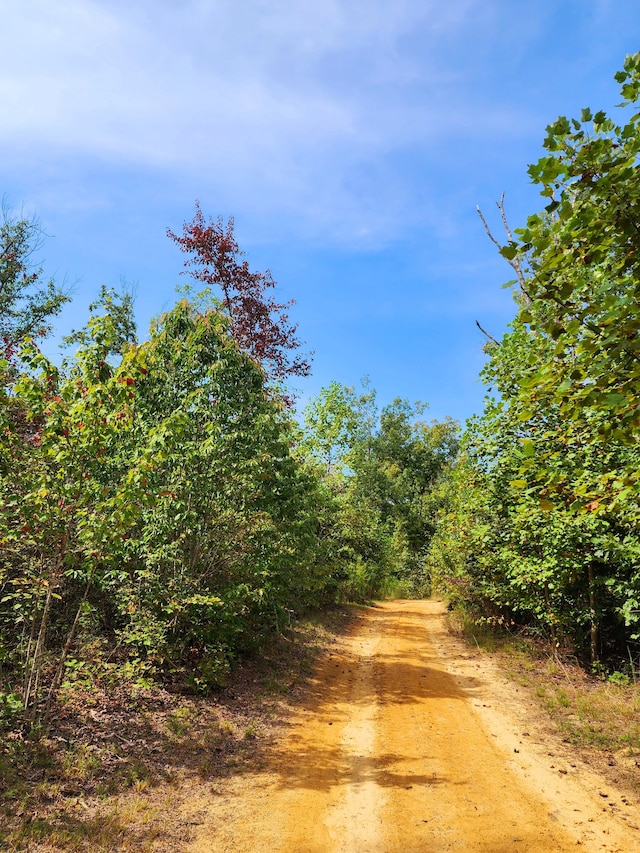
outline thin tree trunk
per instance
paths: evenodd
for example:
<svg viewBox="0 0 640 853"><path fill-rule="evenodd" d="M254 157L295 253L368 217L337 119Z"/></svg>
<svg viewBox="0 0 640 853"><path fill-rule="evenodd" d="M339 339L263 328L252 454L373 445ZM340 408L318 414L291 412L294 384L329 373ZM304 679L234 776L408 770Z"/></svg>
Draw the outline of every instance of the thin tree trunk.
<svg viewBox="0 0 640 853"><path fill-rule="evenodd" d="M42 660L47 629L52 593L52 585L49 581L44 606L42 612L38 634L34 651L31 661L27 661L28 672L25 685L23 701L28 720L34 721L37 704L37 697L39 686ZM31 705L31 713L28 712Z"/></svg>
<svg viewBox="0 0 640 853"><path fill-rule="evenodd" d="M551 639L554 645L554 650L557 646L557 635L553 611L552 608L548 584L545 580L544 587L544 594L547 611L551 637Z"/></svg>
<svg viewBox="0 0 640 853"><path fill-rule="evenodd" d="M87 598L93 576L93 569L88 578L82 598L78 606L73 623L67 635L55 673L48 692L43 714L46 719L51 703L61 681L68 653L75 638L77 627L82 611L83 606Z"/></svg>
<svg viewBox="0 0 640 853"><path fill-rule="evenodd" d="M589 562L588 567L589 599L590 621L590 651L591 663L594 664L599 661L599 630L597 618L595 587L595 576L592 562Z"/></svg>

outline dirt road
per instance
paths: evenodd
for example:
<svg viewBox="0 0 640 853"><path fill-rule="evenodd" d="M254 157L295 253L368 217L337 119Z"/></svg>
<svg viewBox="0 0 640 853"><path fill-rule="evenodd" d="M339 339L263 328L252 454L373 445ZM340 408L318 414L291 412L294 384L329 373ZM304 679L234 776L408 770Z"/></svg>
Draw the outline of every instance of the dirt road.
<svg viewBox="0 0 640 853"><path fill-rule="evenodd" d="M484 664L450 637L444 626L442 605L432 601L393 601L367 609L338 649L322 660L303 705L292 720L290 731L269 755L268 767L216 787L208 800L197 803L200 827L190 853L281 851L292 853L415 853L422 851L477 851L492 853L547 851L640 851L637 811L629 804L614 817L616 792L604 790L600 780L584 779L569 755L558 755L526 731L527 722L509 702L509 686L498 686Z"/></svg>

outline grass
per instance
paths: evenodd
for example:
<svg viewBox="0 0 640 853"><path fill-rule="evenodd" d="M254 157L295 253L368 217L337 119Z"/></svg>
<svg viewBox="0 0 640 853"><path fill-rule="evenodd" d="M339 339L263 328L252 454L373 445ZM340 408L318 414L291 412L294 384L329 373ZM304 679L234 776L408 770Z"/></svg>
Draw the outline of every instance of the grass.
<svg viewBox="0 0 640 853"><path fill-rule="evenodd" d="M285 695L290 692L290 686L284 683L277 678L272 676L262 679L262 684L265 690L270 693L275 693Z"/></svg>
<svg viewBox="0 0 640 853"><path fill-rule="evenodd" d="M192 728L194 724L194 712L193 708L186 706L178 708L167 717L167 726L171 733L178 738L184 737Z"/></svg>
<svg viewBox="0 0 640 853"><path fill-rule="evenodd" d="M0 841L4 841L7 853L37 849L38 845L45 844L51 849L60 849L68 851L90 850L115 851L123 832L124 820L119 816L113 814L90 817L86 819L65 815L64 819L53 817L36 817L23 823L18 833L0 834Z"/></svg>
<svg viewBox="0 0 640 853"><path fill-rule="evenodd" d="M248 724L244 729L243 736L245 740L251 740L256 739L258 732L258 724L257 720L251 720Z"/></svg>

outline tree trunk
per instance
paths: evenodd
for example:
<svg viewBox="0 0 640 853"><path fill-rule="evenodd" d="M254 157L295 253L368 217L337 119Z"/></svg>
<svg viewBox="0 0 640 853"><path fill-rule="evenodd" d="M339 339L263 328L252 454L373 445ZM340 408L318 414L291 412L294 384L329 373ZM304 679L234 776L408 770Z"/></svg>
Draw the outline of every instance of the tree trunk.
<svg viewBox="0 0 640 853"><path fill-rule="evenodd" d="M595 586L595 577L593 563L589 561L588 568L589 596L590 626L590 656L592 665L599 662L599 629L597 617Z"/></svg>
<svg viewBox="0 0 640 853"><path fill-rule="evenodd" d="M544 587L544 594L548 617L551 639L555 649L557 646L557 635L554 614L552 608L548 584L545 580Z"/></svg>
<svg viewBox="0 0 640 853"><path fill-rule="evenodd" d="M23 703L28 720L35 721L42 661L47 629L52 593L52 584L49 580L45 601L43 608L36 642L32 657L26 661L26 668ZM29 709L31 704L31 712Z"/></svg>

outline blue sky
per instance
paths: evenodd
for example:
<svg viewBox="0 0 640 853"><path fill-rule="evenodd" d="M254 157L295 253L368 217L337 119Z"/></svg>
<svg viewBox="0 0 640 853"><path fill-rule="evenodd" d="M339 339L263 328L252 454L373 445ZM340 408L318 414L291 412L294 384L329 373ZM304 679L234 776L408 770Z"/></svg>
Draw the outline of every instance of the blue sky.
<svg viewBox="0 0 640 853"><path fill-rule="evenodd" d="M134 284L141 333L154 315L173 304L183 257L164 234L192 217L196 198L207 216L235 216L237 238L253 269L271 269L282 299L297 299L292 315L314 356L313 376L297 383L303 401L333 380L352 385L368 374L383 404L397 396L428 401L431 416L465 418L482 407L482 339L476 320L498 338L513 314L511 295L500 287L511 272L484 234L474 207L479 204L498 231L494 202L503 191L514 228L542 206L526 175L527 164L539 158L546 125L560 114L577 115L583 106L610 109L620 100L613 77L628 53L640 50L640 7L636 0L447 0L55 0L3 0L0 66L0 193L14 210L37 215L49 237L41 251L45 269L74 288L74 300L56 325L61 333L82 324L100 285ZM58 345L52 339L44 349L54 356Z"/></svg>

